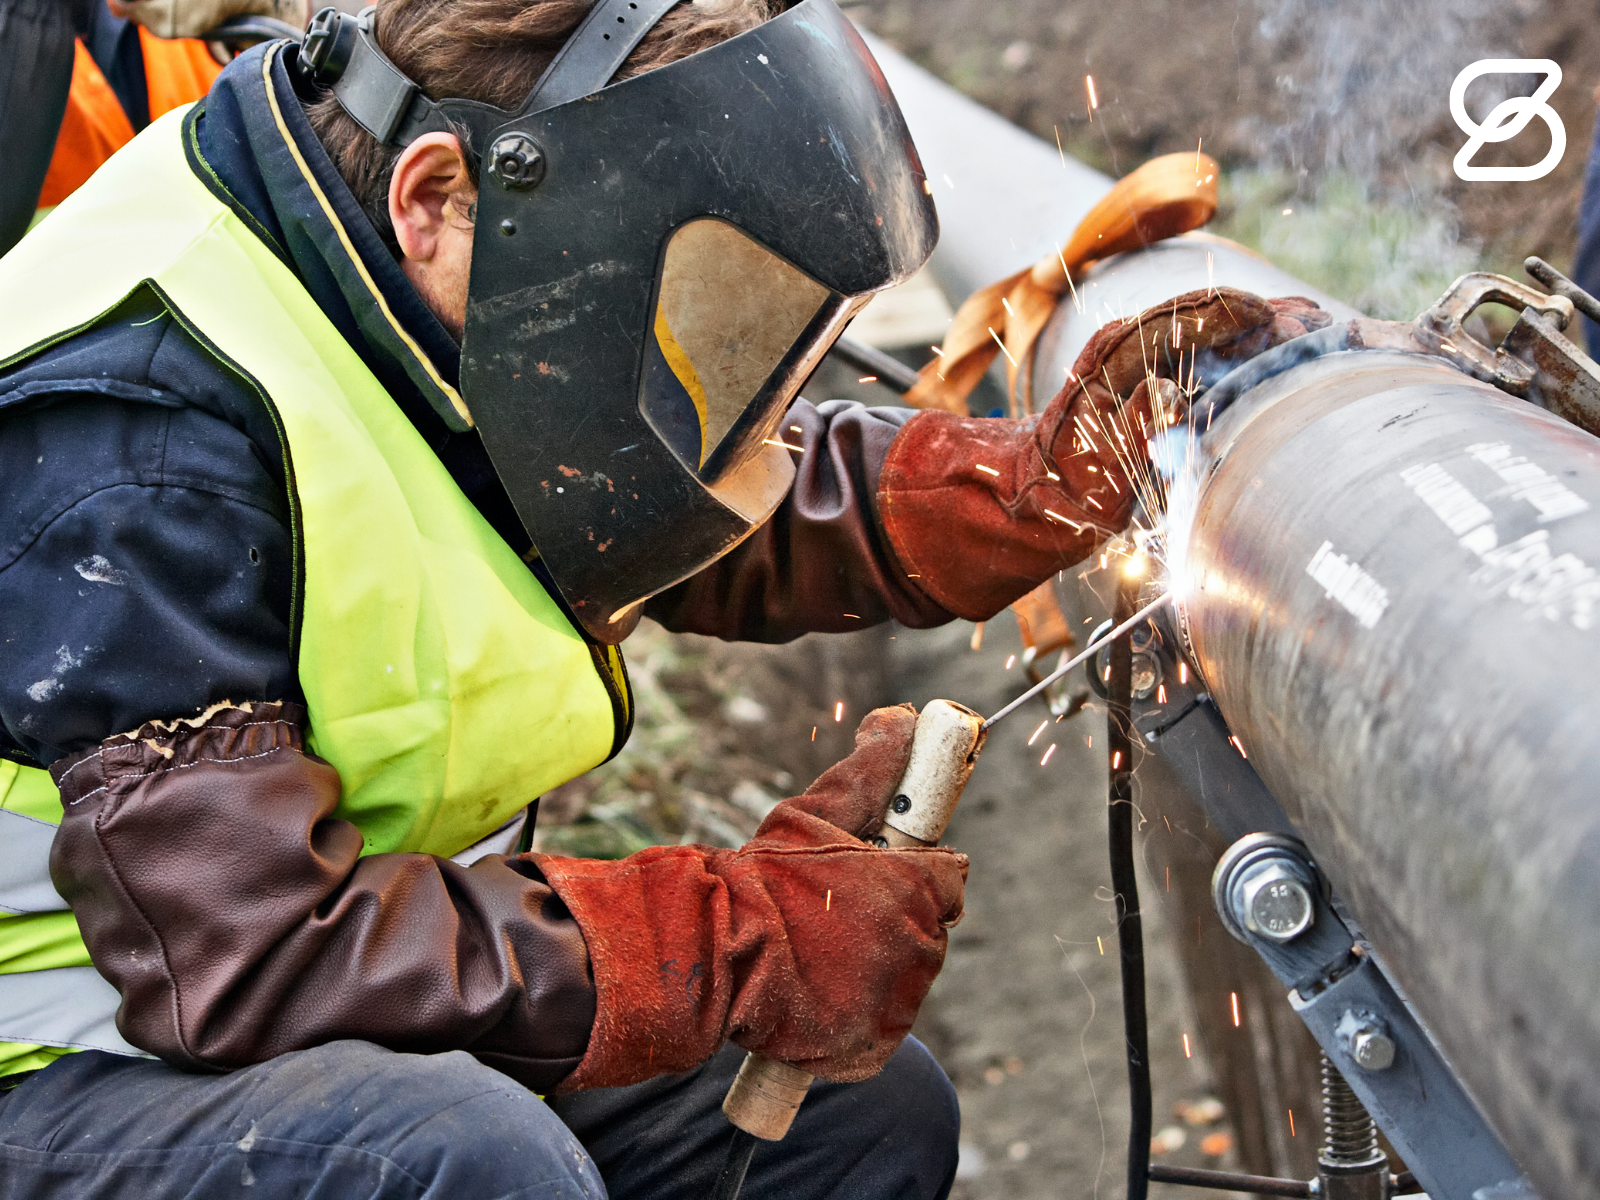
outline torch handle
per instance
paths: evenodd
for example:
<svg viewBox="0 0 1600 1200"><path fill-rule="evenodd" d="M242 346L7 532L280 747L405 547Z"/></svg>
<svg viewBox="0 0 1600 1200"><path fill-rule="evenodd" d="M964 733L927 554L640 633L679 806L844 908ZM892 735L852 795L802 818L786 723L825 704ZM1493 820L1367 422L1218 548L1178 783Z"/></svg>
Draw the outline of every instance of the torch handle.
<svg viewBox="0 0 1600 1200"><path fill-rule="evenodd" d="M952 701L934 700L925 707L917 720L907 769L889 804L883 828L874 843L883 848L909 848L935 845L943 834L971 774L986 736L981 715ZM813 1078L804 1071L753 1052L748 1055L724 1101L723 1111L735 1126L758 1139L779 1140L785 1136Z"/></svg>

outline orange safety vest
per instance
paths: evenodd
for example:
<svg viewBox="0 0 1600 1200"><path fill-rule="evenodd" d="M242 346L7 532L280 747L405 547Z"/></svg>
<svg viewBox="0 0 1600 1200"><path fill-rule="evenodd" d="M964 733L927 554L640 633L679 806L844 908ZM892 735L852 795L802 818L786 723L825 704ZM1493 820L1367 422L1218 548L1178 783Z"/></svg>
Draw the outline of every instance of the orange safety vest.
<svg viewBox="0 0 1600 1200"><path fill-rule="evenodd" d="M75 58L68 102L37 206L44 209L58 204L79 187L107 159L134 136L132 124L105 77L80 38L75 45ZM145 69L150 121L205 95L221 69L204 42L194 39L161 39L140 26L138 32Z"/></svg>

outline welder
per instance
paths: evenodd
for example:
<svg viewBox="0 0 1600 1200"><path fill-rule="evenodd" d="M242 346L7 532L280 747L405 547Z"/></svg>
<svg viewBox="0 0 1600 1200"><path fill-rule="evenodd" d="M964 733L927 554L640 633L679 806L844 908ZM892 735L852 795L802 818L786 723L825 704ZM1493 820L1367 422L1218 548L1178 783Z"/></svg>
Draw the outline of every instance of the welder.
<svg viewBox="0 0 1600 1200"><path fill-rule="evenodd" d="M907 758L912 710L880 709L862 722L854 753L776 809L745 848L657 847L613 863L529 852L538 795L615 754L633 719L620 644L643 614L672 629L769 642L889 620L913 627L988 617L1124 525L1152 419L1141 329L1115 322L1088 349L1076 381L1037 419L1015 422L797 400L800 386L869 295L912 275L937 234L931 194L895 103L860 38L829 0L776 12L739 0L388 0L366 16L319 13L304 47L272 42L235 58L199 105L154 122L0 261L0 996L0 1196L689 1196L706 1192L728 1131L718 1106L745 1048L820 1076L788 1139L756 1154L748 1195L944 1196L954 1179L957 1114L948 1081L908 1032L961 912L965 860L947 849L879 850L867 844ZM1235 293L1186 299L1218 353L1247 352L1298 330L1272 305Z"/></svg>

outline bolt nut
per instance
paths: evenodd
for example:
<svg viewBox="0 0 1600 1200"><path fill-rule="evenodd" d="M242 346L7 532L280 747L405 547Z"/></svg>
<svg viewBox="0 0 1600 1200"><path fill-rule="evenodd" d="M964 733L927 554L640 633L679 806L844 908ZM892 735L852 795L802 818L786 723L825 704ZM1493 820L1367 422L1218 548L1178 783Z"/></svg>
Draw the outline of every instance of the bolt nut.
<svg viewBox="0 0 1600 1200"><path fill-rule="evenodd" d="M1335 1031L1350 1056L1363 1071L1378 1072L1388 1069L1395 1060L1397 1048L1382 1019L1373 1013L1346 1010Z"/></svg>
<svg viewBox="0 0 1600 1200"><path fill-rule="evenodd" d="M912 800L907 796L902 794L894 797L891 807L894 813L899 814L903 814L909 811L912 806Z"/></svg>
<svg viewBox="0 0 1600 1200"><path fill-rule="evenodd" d="M1248 868L1238 887L1239 906L1238 915L1242 923L1251 933L1277 943L1286 943L1297 937L1312 925L1316 907L1308 884L1282 861L1269 859Z"/></svg>
<svg viewBox="0 0 1600 1200"><path fill-rule="evenodd" d="M1351 1055L1363 1070L1375 1072L1385 1070L1393 1064L1396 1053L1396 1048L1392 1040L1386 1035L1380 1032L1364 1032L1356 1036L1351 1047Z"/></svg>
<svg viewBox="0 0 1600 1200"><path fill-rule="evenodd" d="M488 156L490 173L507 189L524 190L537 186L543 179L546 171L546 160L541 148L526 134L510 133L501 136L492 145Z"/></svg>

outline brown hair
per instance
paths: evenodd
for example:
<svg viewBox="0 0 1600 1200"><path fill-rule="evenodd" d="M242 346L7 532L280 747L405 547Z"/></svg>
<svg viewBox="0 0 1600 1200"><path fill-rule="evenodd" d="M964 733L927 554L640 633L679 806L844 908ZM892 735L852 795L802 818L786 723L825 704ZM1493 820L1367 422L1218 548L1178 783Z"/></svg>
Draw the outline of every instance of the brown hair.
<svg viewBox="0 0 1600 1200"><path fill-rule="evenodd" d="M512 110L520 105L559 49L592 6L593 0L384 0L377 12L376 36L382 51L432 99L465 98ZM786 5L780 0L687 0L671 9L641 41L614 77L620 80L666 65L757 26ZM328 94L306 106L311 125L343 179L391 252L399 253L388 212L388 190L399 149L380 145ZM472 170L476 172L476 154L463 129L458 129Z"/></svg>

